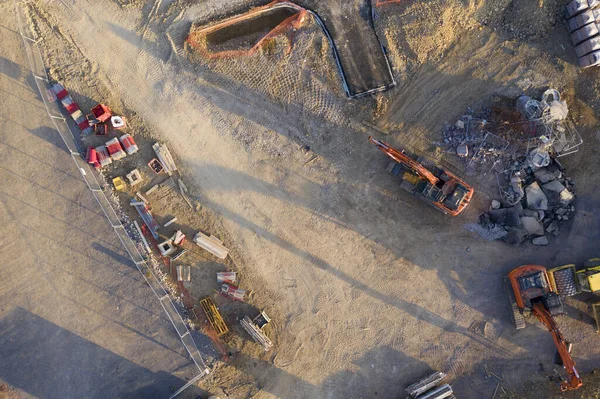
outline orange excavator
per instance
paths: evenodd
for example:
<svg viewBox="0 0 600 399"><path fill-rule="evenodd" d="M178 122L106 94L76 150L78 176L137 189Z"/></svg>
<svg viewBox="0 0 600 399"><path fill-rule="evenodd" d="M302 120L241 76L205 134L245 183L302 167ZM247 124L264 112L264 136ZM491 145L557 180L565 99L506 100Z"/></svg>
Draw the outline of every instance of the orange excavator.
<svg viewBox="0 0 600 399"><path fill-rule="evenodd" d="M401 188L420 198L443 213L455 216L464 211L468 206L474 194L474 189L465 182L447 170L443 170L433 165L428 168L417 159L413 159L404 152L398 151L382 141L369 136L369 140L393 160L388 169L391 173L402 178Z"/></svg>
<svg viewBox="0 0 600 399"><path fill-rule="evenodd" d="M561 382L560 387L561 391L574 390L582 387L582 381L575 367L575 363L570 354L570 346L563 336L553 317L564 313L564 306L561 298L553 289L547 274L546 267L538 265L523 265L510 272L507 279L510 283L509 296L512 308L512 322L518 330L526 327L522 312L530 310L552 335L556 347L562 364L568 375L567 379Z"/></svg>

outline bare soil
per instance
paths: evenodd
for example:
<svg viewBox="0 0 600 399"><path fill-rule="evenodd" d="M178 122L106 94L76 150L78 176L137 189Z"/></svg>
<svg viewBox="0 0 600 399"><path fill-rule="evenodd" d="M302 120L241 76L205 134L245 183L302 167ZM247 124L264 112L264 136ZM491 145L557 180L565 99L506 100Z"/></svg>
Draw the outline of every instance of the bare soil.
<svg viewBox="0 0 600 399"><path fill-rule="evenodd" d="M225 338L230 361L216 361L213 374L200 383L205 389L229 397L398 397L409 384L433 369L447 372L459 397L491 397L498 380L484 378L483 363L504 377L501 386L508 392L556 392L557 382L550 382L554 349L550 335L532 319L527 329L517 332L511 326L501 277L521 263L540 263L550 267L598 256L600 203L597 199L599 157L595 149L599 143L597 112L600 102L598 69L580 71L561 14L566 1L482 1L438 0L390 4L377 8L376 28L388 51L398 86L386 93L354 101L346 100L326 41L315 23L308 23L295 37L292 52L286 55L287 38L277 39L276 46L242 59L204 60L183 44L192 23L258 4L250 1L171 1L141 2L68 0L61 4L33 0L29 6L30 20L41 37L51 76L67 85L84 107L102 101L129 119L129 131L145 148L156 139L167 141L199 209L171 208L169 197L152 203L160 219L178 211L182 227L216 233L232 251L225 263L194 253L191 292L196 299L214 294L214 271L230 268L240 272L242 287L252 292L247 308L215 296L233 334ZM515 98L523 92L538 95L550 86L562 91L585 143L581 150L563 161L578 186L577 213L564 233L547 247L509 247L499 242L486 242L465 229L496 195L489 176L468 176L478 190L475 201L462 217L447 218L400 191L396 180L384 172L388 160L367 141L368 135L381 136L392 144L426 155L463 172L463 166L456 158L433 150L445 122L453 123L469 108L489 106L496 97ZM600 359L587 301L568 298L568 313L557 321L574 347L573 355L582 374L593 371ZM267 354L238 327L238 316L265 308L274 321L267 332L276 346ZM116 175L135 164L124 164L106 172ZM136 166L151 155L143 149ZM329 12L340 12L332 2Z"/></svg>

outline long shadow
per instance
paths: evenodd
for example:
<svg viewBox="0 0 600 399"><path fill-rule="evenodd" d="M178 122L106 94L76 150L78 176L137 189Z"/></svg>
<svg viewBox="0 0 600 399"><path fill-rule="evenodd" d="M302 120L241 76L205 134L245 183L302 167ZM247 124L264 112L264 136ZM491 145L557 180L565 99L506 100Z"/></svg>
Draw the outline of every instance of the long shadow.
<svg viewBox="0 0 600 399"><path fill-rule="evenodd" d="M0 378L9 384L39 398L101 398L120 397L143 398L166 398L187 382L180 378L162 371L156 372L137 364L133 361L99 346L69 331L22 308L15 307L5 313L0 321ZM188 393L207 394L202 389L190 387Z"/></svg>
<svg viewBox="0 0 600 399"><path fill-rule="evenodd" d="M347 283L352 287L360 290L375 299L407 313L416 319L424 321L448 332L458 333L468 337L494 352L501 357L511 357L511 352L499 345L478 335L450 320L443 318L415 303L409 302L401 298L388 295L378 291L338 269L333 267L325 261L307 251L298 248L288 241L284 240L240 215L220 205L205 199L204 203L221 214L226 218L247 229L256 233L261 237L275 244L281 248L309 262L314 266L329 273L334 277Z"/></svg>
<svg viewBox="0 0 600 399"><path fill-rule="evenodd" d="M232 361L231 366L238 368L252 377L260 388L277 397L283 397L328 398L332 397L349 398L391 398L402 397L404 388L416 380L425 376L431 369L427 364L389 346L377 346L353 362L355 370L344 370L327 377L320 385L315 385L292 374L268 362L239 353ZM394 382L390 384L390 374L395 377Z"/></svg>

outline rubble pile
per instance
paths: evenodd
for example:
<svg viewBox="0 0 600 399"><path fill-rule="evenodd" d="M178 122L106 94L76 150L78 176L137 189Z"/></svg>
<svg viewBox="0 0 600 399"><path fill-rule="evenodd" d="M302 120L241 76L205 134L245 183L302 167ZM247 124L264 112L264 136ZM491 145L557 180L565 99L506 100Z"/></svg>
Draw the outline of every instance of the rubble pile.
<svg viewBox="0 0 600 399"><path fill-rule="evenodd" d="M577 151L583 141L568 117L568 107L556 89L548 89L541 96L539 101L523 94L514 101L504 99L505 104L486 108L476 114L470 109L453 124L445 123L442 133L442 140L434 144L463 159L467 166L467 172L474 173L476 168L483 167L489 169L480 171L486 173L492 170L502 173L508 168L513 168L520 157L530 156L542 166L547 160L546 152L556 157L564 156ZM531 150L541 146L540 154L531 154Z"/></svg>
<svg viewBox="0 0 600 399"><path fill-rule="evenodd" d="M575 181L565 175L565 170L556 159L549 158L546 166L537 167L531 163L531 157L527 157L522 163L516 162L521 168L512 175L511 182L509 187L510 193L500 200L493 200L488 211L480 215L479 223L481 227L478 232L485 237L492 239L501 239L513 245L519 245L529 238L534 245L549 245L548 234L555 236L559 235L562 225L573 217L575 196Z"/></svg>

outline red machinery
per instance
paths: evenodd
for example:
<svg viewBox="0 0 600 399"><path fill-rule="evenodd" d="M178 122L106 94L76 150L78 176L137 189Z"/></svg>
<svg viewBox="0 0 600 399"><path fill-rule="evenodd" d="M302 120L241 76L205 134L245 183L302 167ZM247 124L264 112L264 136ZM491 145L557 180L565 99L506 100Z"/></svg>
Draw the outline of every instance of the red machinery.
<svg viewBox="0 0 600 399"><path fill-rule="evenodd" d="M564 313L564 307L560 296L554 292L545 267L538 265L525 265L517 268L509 273L508 277L512 289L509 293L509 297L513 306L513 321L517 330L525 326L522 314L525 309L529 309L551 333L563 366L568 374L567 380L561 382L560 387L561 391L574 390L582 387L582 381L575 367L575 363L569 352L569 345L558 328L553 316Z"/></svg>
<svg viewBox="0 0 600 399"><path fill-rule="evenodd" d="M369 137L370 141L394 161L389 169L391 173L397 176L402 172L402 188L419 197L445 214L456 216L467 208L474 194L474 189L461 179L448 171L433 166L429 169L419 162L406 154L391 147L385 142Z"/></svg>

